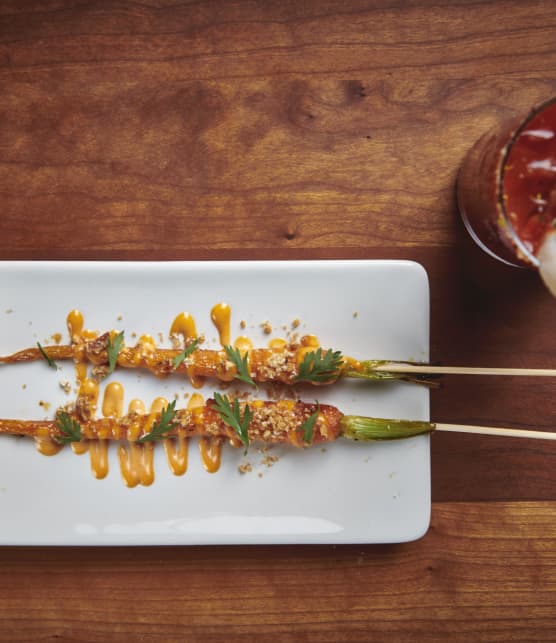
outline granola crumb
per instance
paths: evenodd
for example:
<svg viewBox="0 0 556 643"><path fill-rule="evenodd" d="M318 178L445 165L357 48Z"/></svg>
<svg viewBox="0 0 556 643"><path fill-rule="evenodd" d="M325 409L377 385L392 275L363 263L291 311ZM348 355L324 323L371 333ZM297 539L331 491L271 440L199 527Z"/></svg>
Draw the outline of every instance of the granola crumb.
<svg viewBox="0 0 556 643"><path fill-rule="evenodd" d="M262 478L263 476L262 472L260 472L257 474L259 478Z"/></svg>
<svg viewBox="0 0 556 643"><path fill-rule="evenodd" d="M280 459L279 456L273 455L269 455L267 454L262 458L261 463L262 464L268 468L272 467L276 462Z"/></svg>
<svg viewBox="0 0 556 643"><path fill-rule="evenodd" d="M293 320L291 324L292 329L295 329L299 327L301 323L301 321L297 318Z"/></svg>
<svg viewBox="0 0 556 643"><path fill-rule="evenodd" d="M23 383L25 384L22 384L22 389L26 390L25 389L27 388L27 384Z"/></svg>
<svg viewBox="0 0 556 643"><path fill-rule="evenodd" d="M261 328L262 328L264 333L268 335L271 334L273 329L272 326L268 320L267 320L261 324Z"/></svg>
<svg viewBox="0 0 556 643"><path fill-rule="evenodd" d="M353 313L353 318L357 318L358 316L358 312L356 311L354 312Z"/></svg>
<svg viewBox="0 0 556 643"><path fill-rule="evenodd" d="M104 364L102 365L97 365L92 368L91 373L92 379L98 382L100 382L104 379L109 375L109 366Z"/></svg>
<svg viewBox="0 0 556 643"><path fill-rule="evenodd" d="M60 380L59 385L65 393L65 394L69 395L70 394L72 389L71 385L69 381L61 381Z"/></svg>
<svg viewBox="0 0 556 643"><path fill-rule="evenodd" d="M182 347L182 340L179 334L172 333L169 337L172 347L175 350L180 350Z"/></svg>
<svg viewBox="0 0 556 643"><path fill-rule="evenodd" d="M116 319L118 320L116 321L122 321L123 319L123 315L121 314L119 314Z"/></svg>
<svg viewBox="0 0 556 643"><path fill-rule="evenodd" d="M240 327L241 329L245 329L247 325L245 320L241 320L240 323Z"/></svg>
<svg viewBox="0 0 556 643"><path fill-rule="evenodd" d="M238 468L239 473L243 475L243 474L248 473L252 471L252 467L251 463L247 462L239 465Z"/></svg>
<svg viewBox="0 0 556 643"><path fill-rule="evenodd" d="M51 338L54 343L58 345L61 343L62 338L62 334L60 333L53 333L55 334L51 335Z"/></svg>
<svg viewBox="0 0 556 643"><path fill-rule="evenodd" d="M50 409L51 405L50 403L42 400L39 401L39 406L40 406L46 411L48 411Z"/></svg>

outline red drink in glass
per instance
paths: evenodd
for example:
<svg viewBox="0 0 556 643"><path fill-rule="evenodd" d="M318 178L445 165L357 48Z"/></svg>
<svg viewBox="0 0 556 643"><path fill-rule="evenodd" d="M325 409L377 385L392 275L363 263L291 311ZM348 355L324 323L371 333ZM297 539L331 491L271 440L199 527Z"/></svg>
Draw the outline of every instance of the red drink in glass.
<svg viewBox="0 0 556 643"><path fill-rule="evenodd" d="M509 265L539 269L546 280L543 270L553 271L556 279L556 97L531 111L525 119L517 119L503 123L494 131L486 134L475 144L468 154L459 173L457 191L459 209L465 226L478 245L490 255Z"/></svg>

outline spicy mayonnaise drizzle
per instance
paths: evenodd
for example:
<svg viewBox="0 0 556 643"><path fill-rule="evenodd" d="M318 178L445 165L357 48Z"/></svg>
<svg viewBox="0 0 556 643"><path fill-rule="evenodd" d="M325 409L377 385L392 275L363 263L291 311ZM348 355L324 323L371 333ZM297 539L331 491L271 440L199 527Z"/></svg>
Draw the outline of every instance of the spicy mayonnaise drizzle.
<svg viewBox="0 0 556 643"><path fill-rule="evenodd" d="M43 436L35 436L34 439L35 446L38 452L46 456L51 456L55 455L60 452L64 445L56 443L48 434Z"/></svg>
<svg viewBox="0 0 556 643"><path fill-rule="evenodd" d="M127 444L120 444L118 450L118 456L122 478L128 487L134 487L140 484L143 486L148 486L152 484L154 480L154 442L148 442L141 443L128 440ZM152 403L146 426L147 431L151 429L155 421L157 416L168 404L166 398L158 397Z"/></svg>
<svg viewBox="0 0 556 643"><path fill-rule="evenodd" d="M225 303L217 303L211 310L211 319L215 326L219 334L219 341L222 346L230 345L230 329L231 309L229 305Z"/></svg>
<svg viewBox="0 0 556 643"><path fill-rule="evenodd" d="M183 475L187 471L188 463L188 458L189 440L182 429L178 429L176 438L165 438L163 442L168 466L174 475ZM203 396L195 392L190 398L187 407L188 409L199 408L203 406L204 402Z"/></svg>
<svg viewBox="0 0 556 643"><path fill-rule="evenodd" d="M185 343L189 339L194 339L198 336L197 333L195 321L191 314L182 312L174 320L170 329L170 335L177 336L181 335Z"/></svg>
<svg viewBox="0 0 556 643"><path fill-rule="evenodd" d="M221 458L223 442L222 438L219 438L207 436L201 436L199 439L199 450L204 468L210 473L214 473L219 470L221 463Z"/></svg>
<svg viewBox="0 0 556 643"><path fill-rule="evenodd" d="M198 337L195 321L191 314L183 312L182 311L174 320L170 328L170 337L177 337L181 336L183 341L184 346L187 346L191 340L197 339ZM191 384L195 388L201 388L205 382L205 378L192 373L189 367L187 369L187 374Z"/></svg>

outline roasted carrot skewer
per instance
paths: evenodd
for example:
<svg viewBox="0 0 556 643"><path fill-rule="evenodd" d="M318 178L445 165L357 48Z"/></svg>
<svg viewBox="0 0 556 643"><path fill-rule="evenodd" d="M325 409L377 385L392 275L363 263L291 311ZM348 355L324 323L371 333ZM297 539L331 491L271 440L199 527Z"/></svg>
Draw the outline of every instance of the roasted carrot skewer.
<svg viewBox="0 0 556 643"><path fill-rule="evenodd" d="M251 442L263 442L269 444L290 444L301 447L332 441L342 437L358 440L389 440L410 437L432 431L434 426L427 422L386 420L344 415L334 406L289 400L240 402L237 398L232 406L228 397L215 394L215 399L208 400L204 406L191 409L175 410L171 404L154 418L149 414L132 413L120 418L80 419L77 413L59 413L56 420L33 421L0 419L0 433L49 438L60 443L75 442L90 439L127 440L134 442L141 442L176 436L180 431L184 437L205 436L229 440L235 446L247 445ZM228 420L234 416L240 425L247 418L244 434ZM230 412L222 411L227 404Z"/></svg>
<svg viewBox="0 0 556 643"><path fill-rule="evenodd" d="M344 415L334 406L307 403L289 400L240 402L237 398L231 403L230 398L215 393L215 399L209 399L204 406L175 411L175 401L155 415L135 412L120 418L87 419L80 416L79 407L71 414L59 410L56 420L30 421L26 420L0 419L0 433L46 439L61 445L89 440L124 440L137 443L150 442L165 438L197 436L221 441L228 440L234 447L247 446L252 442L262 442L268 444L289 444L299 447L334 441L341 437L357 441L385 441L402 439L442 431L524 438L556 440L556 433L521 429L436 423L419 420L403 420Z"/></svg>
<svg viewBox="0 0 556 643"><path fill-rule="evenodd" d="M384 380L399 379L431 384L431 378L427 376L392 373L376 370L377 361L359 361L342 355L340 351L326 350L297 343L287 344L279 348L257 348L242 352L227 345L223 350L203 349L191 344L186 349L187 357L180 361L183 350L158 348L153 345L140 342L134 346L121 346L113 357L115 367L145 369L158 376L166 376L175 372L194 378L214 378L224 381L231 381L237 378L252 383L276 382L291 385L301 382L310 382L314 384L331 384L341 377L362 378L373 380ZM0 357L0 363L9 364L47 359L53 362L72 359L91 363L100 376L107 374L110 361L110 351L111 333L105 333L95 338L83 340L75 344L28 348L7 356Z"/></svg>

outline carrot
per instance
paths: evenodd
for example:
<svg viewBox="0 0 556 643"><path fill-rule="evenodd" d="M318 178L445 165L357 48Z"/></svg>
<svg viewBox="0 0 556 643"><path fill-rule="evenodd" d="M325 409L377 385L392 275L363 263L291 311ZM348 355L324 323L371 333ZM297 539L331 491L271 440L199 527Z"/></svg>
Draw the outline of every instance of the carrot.
<svg viewBox="0 0 556 643"><path fill-rule="evenodd" d="M365 441L398 439L430 432L435 429L432 423L418 421L390 420L344 415L335 406L290 400L237 402L239 418L249 416L247 441L226 421L214 398L201 407L173 411L167 424L168 430L157 437L172 437L180 433L185 437L202 436L226 439L237 447L250 442L263 442L269 444L291 444L295 446L307 446L336 440L340 437ZM170 405L159 414L132 413L119 418L82 419L77 410L71 413L59 412L56 420L35 421L0 419L0 434L12 434L33 437L49 437L56 442L76 442L91 439L126 440L134 442L148 440L150 435L154 435ZM69 437L63 426L68 419L79 427L78 435Z"/></svg>
<svg viewBox="0 0 556 643"><path fill-rule="evenodd" d="M259 383L275 382L290 385L300 382L309 382L315 384L330 384L342 377L364 378L373 381L399 379L431 384L430 378L375 370L381 362L373 360L359 361L343 356L339 351L310 347L300 344L287 344L279 348L254 348L243 354L246 358L247 380L242 378L237 360L231 359L230 354L236 350L230 347L220 350L196 348L183 361L179 361L181 350L160 348L140 342L134 346L121 346L115 358L115 366L122 368L134 368L145 369L160 377L176 373L188 376L193 379L213 378L223 381L231 381L237 378ZM70 359L92 363L98 375L103 376L109 372L109 345L111 334L105 333L93 339L82 340L75 344L50 346L44 349L30 348L0 358L0 363L6 364L41 360L45 358L44 352L53 361Z"/></svg>

